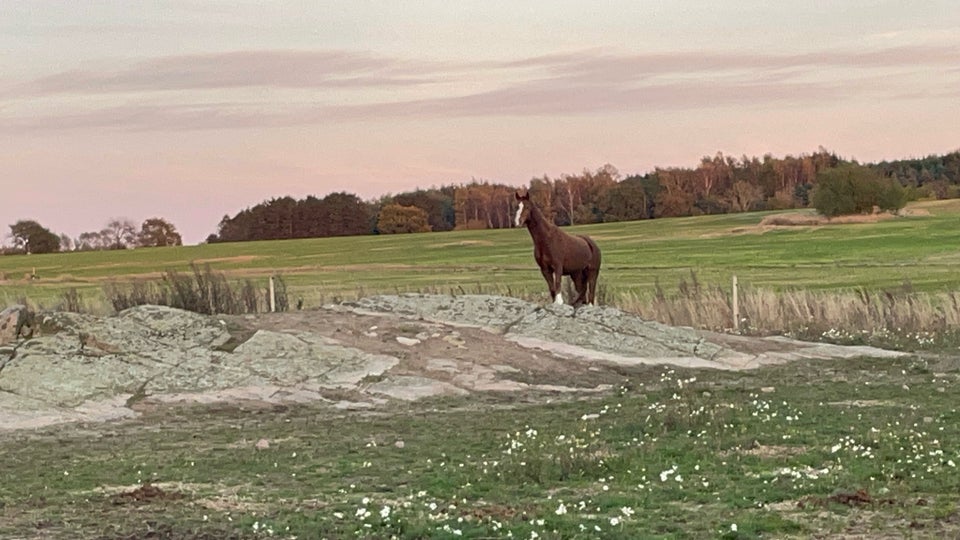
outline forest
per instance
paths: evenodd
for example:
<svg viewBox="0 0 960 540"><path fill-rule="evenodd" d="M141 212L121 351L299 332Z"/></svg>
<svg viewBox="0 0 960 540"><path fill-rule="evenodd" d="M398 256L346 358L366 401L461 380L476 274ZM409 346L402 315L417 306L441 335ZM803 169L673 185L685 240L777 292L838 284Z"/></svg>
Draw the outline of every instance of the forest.
<svg viewBox="0 0 960 540"><path fill-rule="evenodd" d="M557 225L567 225L712 214L811 207L819 175L829 169L860 163L844 159L821 147L816 152L780 158L716 155L703 157L694 168L657 168L648 174L623 176L613 165L552 178L545 176L531 179L526 187L532 198ZM206 238L209 243L240 241L510 227L516 186L477 179L464 183L383 196L379 200L365 201L350 193L331 193L322 198L311 196L298 200L288 196L270 199L220 220L217 232ZM907 200L960 198L960 150L948 154L861 165L880 177L892 179L904 188Z"/></svg>

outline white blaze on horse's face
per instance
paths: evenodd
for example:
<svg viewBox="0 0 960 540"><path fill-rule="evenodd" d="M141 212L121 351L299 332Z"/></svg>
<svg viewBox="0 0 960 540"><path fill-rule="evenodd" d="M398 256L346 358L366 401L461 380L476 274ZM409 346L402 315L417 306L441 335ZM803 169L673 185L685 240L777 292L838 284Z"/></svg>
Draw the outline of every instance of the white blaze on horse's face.
<svg viewBox="0 0 960 540"><path fill-rule="evenodd" d="M554 304L558 305L563 305L564 303L562 293L558 292L556 296Z"/></svg>
<svg viewBox="0 0 960 540"><path fill-rule="evenodd" d="M524 207L524 203L521 201L515 217L515 226L520 227L521 225L521 220L520 222L522 212L523 212Z"/></svg>

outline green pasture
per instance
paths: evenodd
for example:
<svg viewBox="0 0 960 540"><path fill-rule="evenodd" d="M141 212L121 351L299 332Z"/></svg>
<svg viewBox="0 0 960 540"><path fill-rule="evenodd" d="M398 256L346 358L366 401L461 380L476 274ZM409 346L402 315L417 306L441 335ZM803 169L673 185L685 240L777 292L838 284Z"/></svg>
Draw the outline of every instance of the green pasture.
<svg viewBox="0 0 960 540"><path fill-rule="evenodd" d="M571 227L569 231L593 236L603 251L601 285L608 293L629 292L647 294L657 282L668 290L694 275L701 284L727 286L735 274L743 285L775 289L878 290L907 287L919 291L951 291L960 287L960 273L954 271L960 259L960 201L916 202L908 208L910 215L873 223L828 225L817 227L759 228L765 212L652 220ZM206 264L236 279L254 279L265 284L268 274L282 274L292 298L303 297L308 306L337 297L350 297L368 293L405 291L535 293L546 290L532 257L532 243L525 229L508 229L399 235L349 237L221 244L114 251L0 257L0 302L25 298L42 305L52 304L64 290L74 287L88 299L98 298L103 282L157 278L166 270L188 271L191 262Z"/></svg>
<svg viewBox="0 0 960 540"><path fill-rule="evenodd" d="M363 414L338 411L327 405L301 404L271 408L230 405L166 408L139 418L101 425L62 426L5 434L0 440L4 479L0 484L0 537L69 539L190 538L371 538L677 539L722 538L956 538L960 531L960 422L957 360L899 359L795 362L742 373L645 366L624 370L616 392L576 400L559 394L504 393L393 404ZM535 375L517 372L520 381Z"/></svg>

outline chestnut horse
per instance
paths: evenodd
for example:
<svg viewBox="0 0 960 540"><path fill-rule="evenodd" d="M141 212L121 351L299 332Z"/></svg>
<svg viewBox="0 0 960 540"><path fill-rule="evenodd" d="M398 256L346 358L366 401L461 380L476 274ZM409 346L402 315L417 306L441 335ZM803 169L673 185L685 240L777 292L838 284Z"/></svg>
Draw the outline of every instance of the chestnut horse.
<svg viewBox="0 0 960 540"><path fill-rule="evenodd" d="M522 195L516 191L515 196L519 204L515 219L516 227L526 226L532 238L534 246L534 257L548 285L551 297L556 304L564 304L561 289L562 276L569 275L579 296L572 303L577 306L585 302L591 304L595 302L596 285L600 269L601 259L600 249L592 239L583 235L571 235L563 231L546 219L540 209L531 202L528 193Z"/></svg>

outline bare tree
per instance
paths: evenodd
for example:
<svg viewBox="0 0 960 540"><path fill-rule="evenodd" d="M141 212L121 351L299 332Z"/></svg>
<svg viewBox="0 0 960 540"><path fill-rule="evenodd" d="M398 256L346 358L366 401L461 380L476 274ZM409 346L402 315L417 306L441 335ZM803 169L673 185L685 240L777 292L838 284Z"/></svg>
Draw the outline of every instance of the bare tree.
<svg viewBox="0 0 960 540"><path fill-rule="evenodd" d="M72 251L74 248L74 244L73 239L68 235L64 233L59 235L60 247L60 251Z"/></svg>
<svg viewBox="0 0 960 540"><path fill-rule="evenodd" d="M137 233L135 223L128 219L124 218L113 218L108 223L105 229L100 233L109 239L109 244L108 249L125 249L136 244Z"/></svg>

